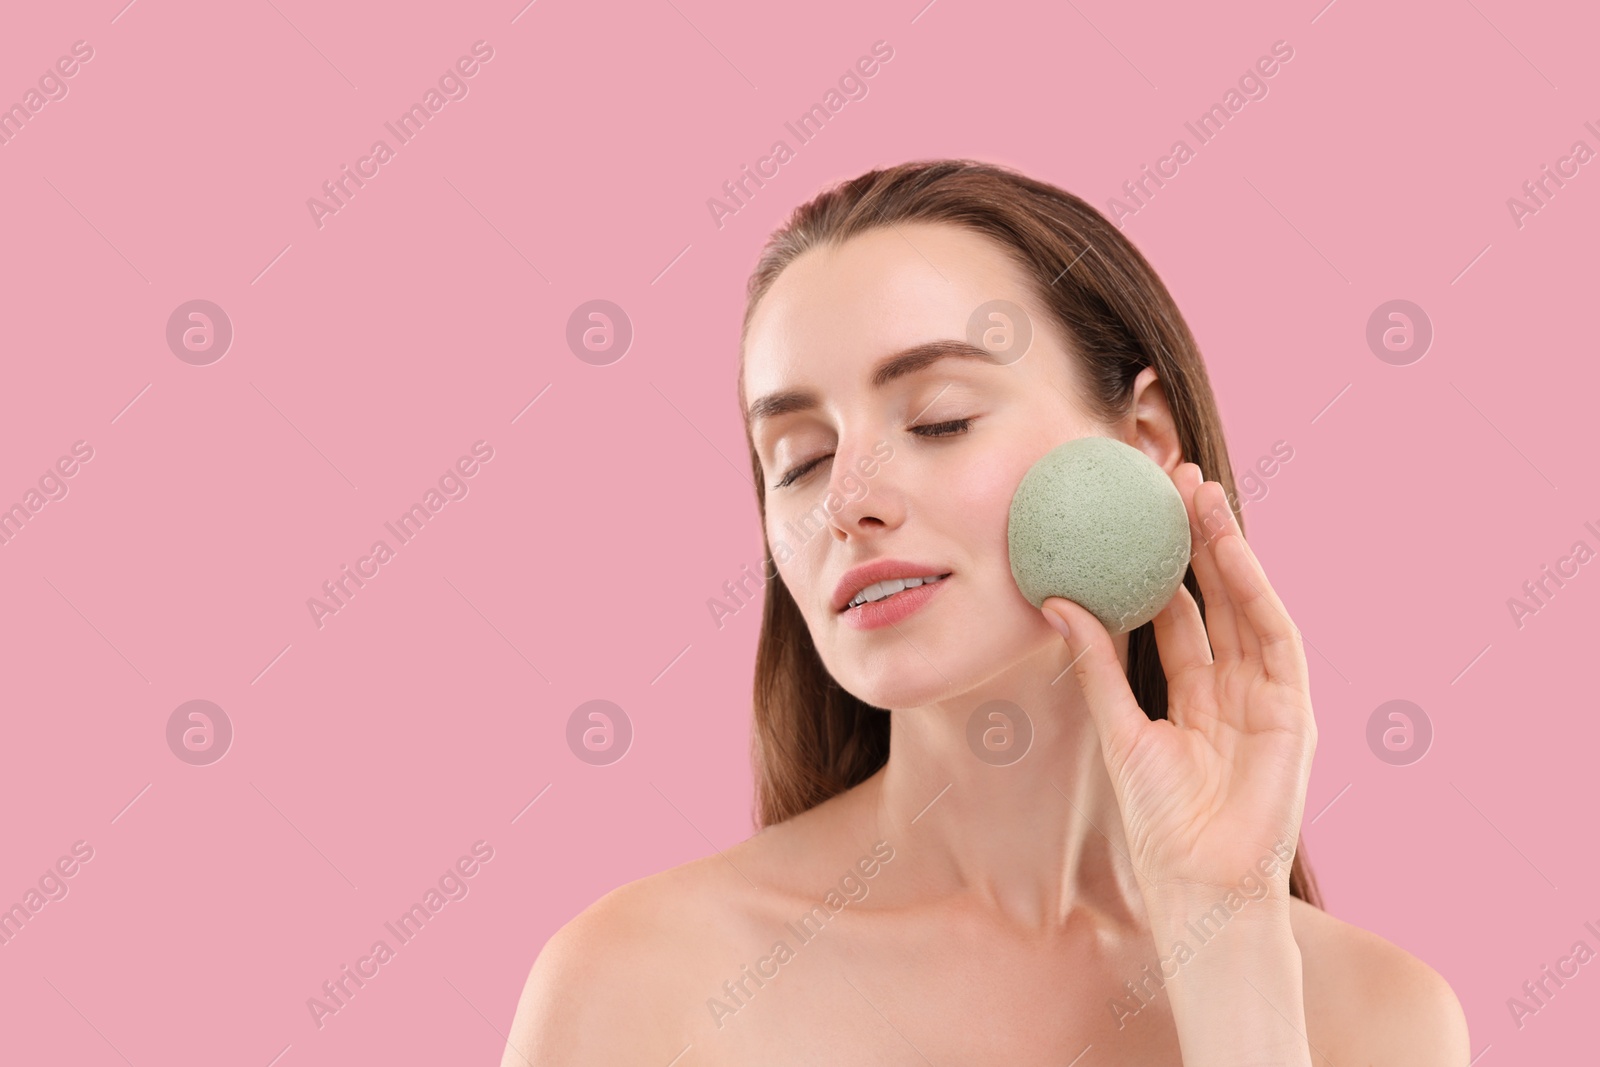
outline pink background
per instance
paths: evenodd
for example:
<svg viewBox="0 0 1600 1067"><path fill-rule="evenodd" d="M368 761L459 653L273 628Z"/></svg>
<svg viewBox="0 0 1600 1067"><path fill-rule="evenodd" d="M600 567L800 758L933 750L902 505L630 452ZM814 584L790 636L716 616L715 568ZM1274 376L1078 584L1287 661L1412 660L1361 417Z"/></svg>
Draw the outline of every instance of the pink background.
<svg viewBox="0 0 1600 1067"><path fill-rule="evenodd" d="M1519 229L1505 202L1600 122L1594 14L1575 5L1318 3L1146 10L1095 0L1060 7L821 3L770 11L738 3L362 5L109 1L17 7L0 37L0 104L18 100L79 39L95 54L0 152L4 220L0 504L16 503L80 439L94 455L0 552L5 671L0 902L18 901L80 839L95 853L0 953L0 1060L86 1064L495 1063L527 970L549 934L612 887L739 841L751 831L747 709L758 608L714 627L706 602L761 553L733 388L743 284L766 234L822 185L904 159L957 155L1008 164L1105 206L1253 64L1284 39L1294 59L1125 226L1172 290L1207 356L1239 471L1285 440L1295 453L1244 512L1253 543L1308 640L1321 739L1307 801L1306 846L1332 912L1409 950L1446 975L1464 1002L1480 1064L1549 1062L1591 1052L1600 966L1590 965L1519 1031L1505 1003L1600 921L1600 876L1593 848L1597 562L1518 629L1505 602L1600 522L1595 460L1594 253L1600 182L1593 162ZM305 1005L479 839L495 850L455 900L319 1030ZM305 605L479 439L495 451L455 499L319 630ZM495 51L453 100L320 229L305 205L447 69L481 39ZM564 739L572 709L599 697L622 706L636 731L626 758L605 767L580 763ZM1405 767L1380 762L1365 741L1372 709L1398 697L1423 707L1436 733L1426 758ZM1379 361L1364 340L1369 315L1392 298L1419 303L1436 330L1426 357L1403 367ZM220 304L236 331L225 357L204 367L178 360L164 339L169 315L193 298ZM604 367L578 360L565 341L573 309L596 298L620 304L636 331L626 356ZM167 747L168 718L194 698L219 704L236 731L225 759L195 767ZM895 52L815 141L799 147L785 129L880 39ZM796 156L719 230L705 202L782 137Z"/></svg>

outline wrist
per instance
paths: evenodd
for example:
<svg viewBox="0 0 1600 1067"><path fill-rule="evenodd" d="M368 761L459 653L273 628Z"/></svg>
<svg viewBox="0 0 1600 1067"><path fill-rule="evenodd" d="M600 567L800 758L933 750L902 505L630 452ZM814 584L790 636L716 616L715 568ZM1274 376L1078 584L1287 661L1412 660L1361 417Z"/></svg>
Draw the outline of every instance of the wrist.
<svg viewBox="0 0 1600 1067"><path fill-rule="evenodd" d="M1239 911L1231 911L1217 901L1200 899L1147 910L1147 923L1152 946L1161 958L1178 961L1185 972L1204 973L1213 978L1228 978L1241 974L1271 973L1299 977L1303 960L1287 907L1263 901L1251 902Z"/></svg>
<svg viewBox="0 0 1600 1067"><path fill-rule="evenodd" d="M1217 905L1216 898L1187 898L1152 917L1152 933L1160 961L1161 987L1169 999L1181 1045L1183 1063L1212 1067L1245 1063L1269 1063L1311 1067L1306 1035L1303 956L1292 932L1287 905L1277 901L1252 901L1235 913Z"/></svg>
<svg viewBox="0 0 1600 1067"><path fill-rule="evenodd" d="M1236 886L1213 886L1185 884L1147 889L1144 894L1146 909L1153 920L1182 922L1186 919L1214 913L1220 918L1224 913L1232 918L1268 923L1286 921L1290 912L1292 895L1287 886L1257 884L1246 889Z"/></svg>
<svg viewBox="0 0 1600 1067"><path fill-rule="evenodd" d="M1292 896L1290 887L1292 865L1295 855L1295 837L1281 833L1275 844L1260 851L1253 862L1232 861L1235 876L1201 879L1178 876L1168 870L1148 880L1143 876L1137 880L1150 913L1185 914L1210 910L1214 904L1221 902L1233 913L1271 919L1274 912L1287 915Z"/></svg>
<svg viewBox="0 0 1600 1067"><path fill-rule="evenodd" d="M1260 871L1262 878L1246 877L1233 886L1185 882L1143 887L1148 921L1161 964L1161 987L1169 997L1185 1064L1218 1067L1241 1063L1274 1063L1307 1067L1311 1064L1305 1025L1303 956L1293 934L1286 871L1273 870L1270 864Z"/></svg>

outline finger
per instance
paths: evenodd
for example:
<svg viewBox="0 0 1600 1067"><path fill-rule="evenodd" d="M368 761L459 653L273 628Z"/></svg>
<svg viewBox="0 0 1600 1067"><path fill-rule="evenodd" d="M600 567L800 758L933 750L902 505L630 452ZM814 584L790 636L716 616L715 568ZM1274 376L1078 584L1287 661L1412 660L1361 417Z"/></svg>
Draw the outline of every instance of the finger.
<svg viewBox="0 0 1600 1067"><path fill-rule="evenodd" d="M1180 584L1171 600L1152 621L1161 665L1167 679L1167 720L1177 727L1191 726L1186 709L1202 705L1189 694L1202 691L1210 682L1213 659L1202 616L1197 603L1187 588Z"/></svg>
<svg viewBox="0 0 1600 1067"><path fill-rule="evenodd" d="M1237 644L1239 661L1255 664L1261 664L1261 649L1257 634L1238 602L1237 590L1241 589L1223 568L1220 554L1223 540L1231 536L1243 545L1243 536L1235 513L1229 503L1226 491L1219 482L1211 482L1201 486L1196 495L1197 509L1204 509L1210 534L1208 549L1221 585L1227 596Z"/></svg>
<svg viewBox="0 0 1600 1067"><path fill-rule="evenodd" d="M1190 562L1195 573L1205 607L1204 616L1215 661L1221 663L1237 662L1241 654L1234 609L1227 593L1225 581L1217 567L1212 548L1216 532L1227 520L1227 516L1203 512L1203 503L1198 491L1202 483L1202 474L1197 464L1187 463L1180 467L1180 491L1185 500L1190 521L1192 550Z"/></svg>
<svg viewBox="0 0 1600 1067"><path fill-rule="evenodd" d="M1048 597L1041 606L1047 619L1053 616L1060 621L1051 623L1062 633L1072 659L1071 667L1094 719L1108 768L1115 776L1142 731L1153 725L1134 697L1110 636L1096 616L1073 601L1058 597Z"/></svg>
<svg viewBox="0 0 1600 1067"><path fill-rule="evenodd" d="M1218 539L1214 547L1218 564L1229 586L1232 598L1242 617L1241 631L1247 631L1268 676L1285 684L1304 685L1309 681L1301 634L1290 618L1285 607L1268 580L1258 559L1235 522Z"/></svg>
<svg viewBox="0 0 1600 1067"><path fill-rule="evenodd" d="M1186 587L1180 584L1172 599L1153 620L1153 627L1161 662L1169 684L1169 694L1182 684L1184 677L1193 671L1210 666L1213 662L1212 652L1206 635L1204 622L1197 603Z"/></svg>

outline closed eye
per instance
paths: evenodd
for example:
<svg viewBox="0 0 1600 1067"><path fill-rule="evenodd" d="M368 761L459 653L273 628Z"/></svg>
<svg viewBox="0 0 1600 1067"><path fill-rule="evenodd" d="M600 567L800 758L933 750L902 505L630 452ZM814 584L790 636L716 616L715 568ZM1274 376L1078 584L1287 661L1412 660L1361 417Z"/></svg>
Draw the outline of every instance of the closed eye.
<svg viewBox="0 0 1600 1067"><path fill-rule="evenodd" d="M964 418L933 424L926 424L912 428L912 432L928 431L919 435L927 437L939 437L954 436L967 431L972 423L973 418Z"/></svg>
<svg viewBox="0 0 1600 1067"><path fill-rule="evenodd" d="M910 431L926 438L942 438L956 436L967 433L975 417L969 417L931 424L927 424L911 427ZM823 455L789 471L773 488L778 489L786 487L806 475L809 471L829 456Z"/></svg>

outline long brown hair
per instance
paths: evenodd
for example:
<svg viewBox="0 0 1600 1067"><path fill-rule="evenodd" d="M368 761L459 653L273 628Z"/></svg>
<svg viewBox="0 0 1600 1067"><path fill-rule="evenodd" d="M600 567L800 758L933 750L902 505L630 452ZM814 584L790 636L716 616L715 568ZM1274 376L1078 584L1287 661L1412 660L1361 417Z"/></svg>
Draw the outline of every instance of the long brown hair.
<svg viewBox="0 0 1600 1067"><path fill-rule="evenodd" d="M769 239L749 280L741 341L738 395L741 413L747 408L743 379L743 345L755 307L785 267L806 250L825 243L836 245L873 228L905 222L941 222L961 226L997 241L1025 272L1041 306L1080 360L1091 412L1109 424L1127 414L1135 376L1146 366L1154 367L1173 415L1184 459L1199 464L1206 479L1220 481L1243 527L1221 421L1199 349L1169 292L1139 251L1095 209L1073 194L1002 167L964 159L920 161L874 170L827 189L796 210ZM889 753L889 716L846 691L830 676L816 650L802 613L780 578L764 534L767 582L755 670L753 751L758 826L782 822L864 781L884 765ZM1132 692L1150 719L1166 718L1167 689L1151 622L1130 632L1128 678ZM1300 841L1290 872L1290 894L1321 908L1320 895ZM747 442L765 532L765 486L761 464L747 425ZM1191 566L1183 581L1205 614L1203 598Z"/></svg>

